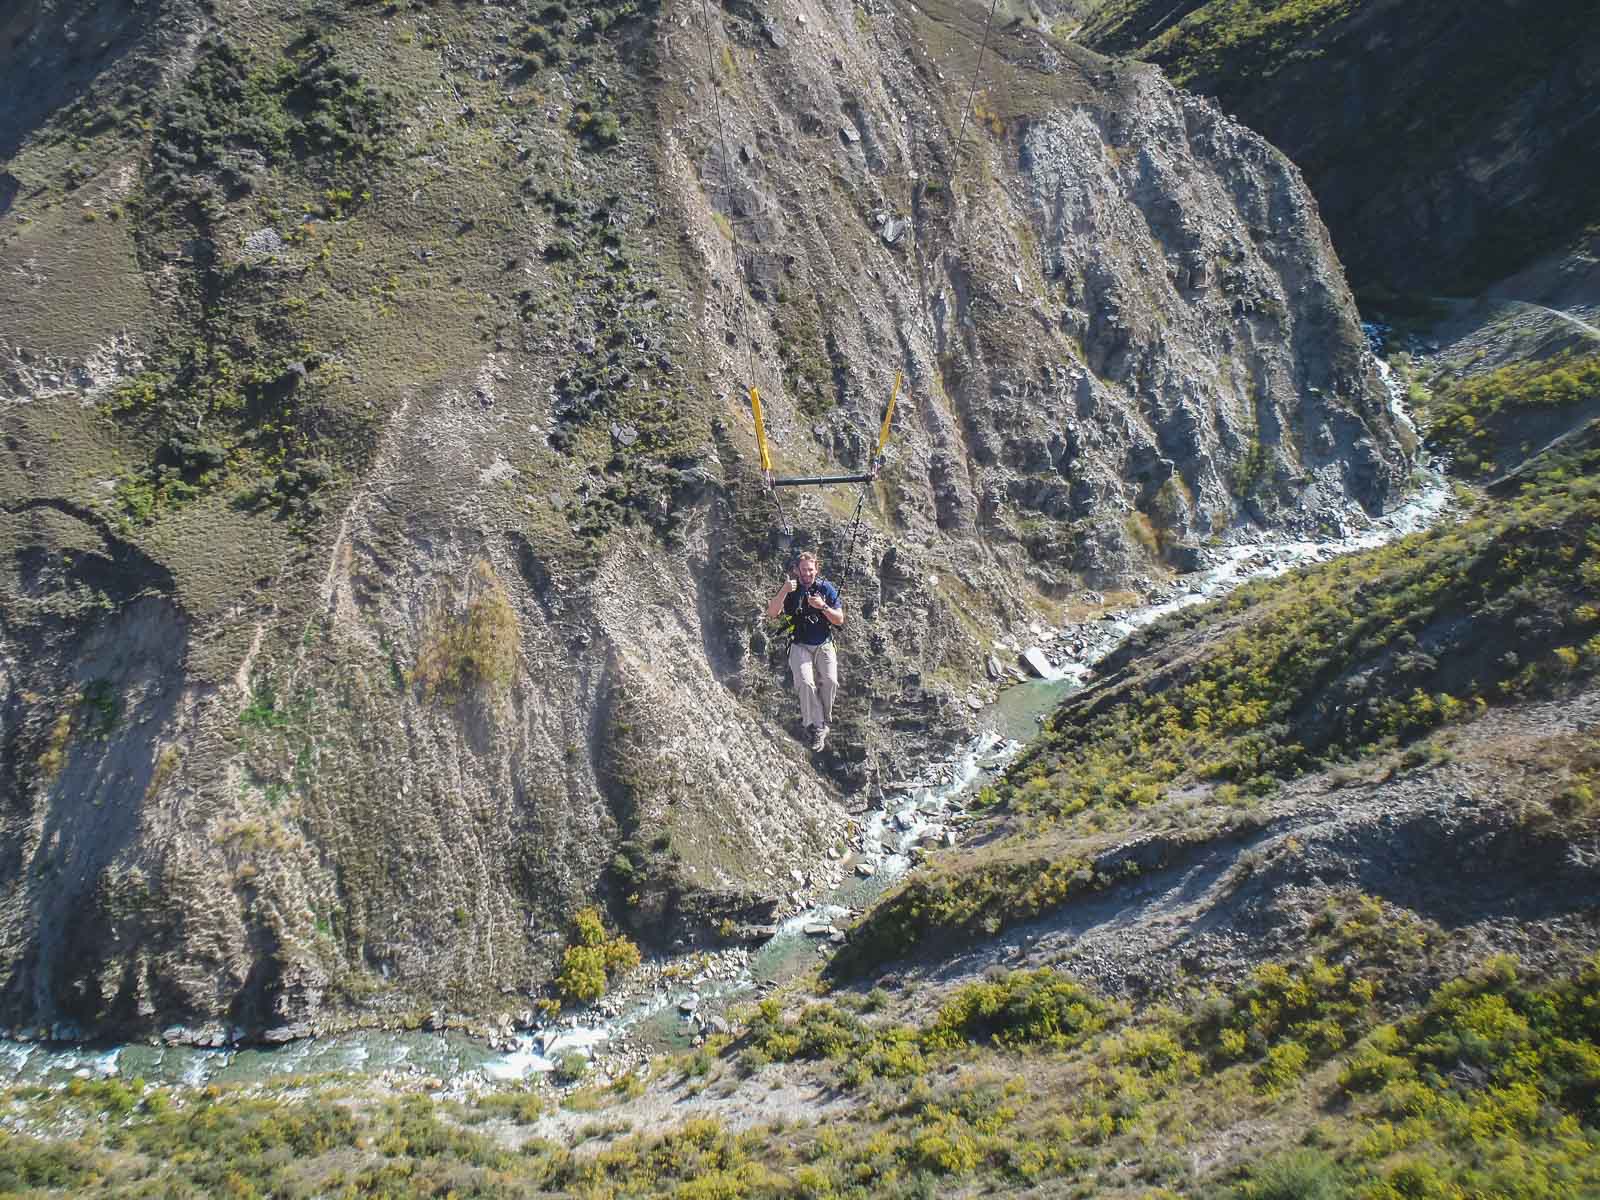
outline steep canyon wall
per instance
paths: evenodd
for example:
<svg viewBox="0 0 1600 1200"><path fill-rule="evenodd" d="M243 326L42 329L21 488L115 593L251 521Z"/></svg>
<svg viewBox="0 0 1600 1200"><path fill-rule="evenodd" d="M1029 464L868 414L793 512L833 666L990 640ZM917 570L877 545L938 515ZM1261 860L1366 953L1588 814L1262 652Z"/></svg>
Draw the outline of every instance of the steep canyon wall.
<svg viewBox="0 0 1600 1200"><path fill-rule="evenodd" d="M109 1031L185 1022L284 1036L343 1021L404 1021L433 1006L484 1012L549 980L573 910L592 899L653 945L691 941L789 909L872 786L971 729L963 695L995 637L1059 615L1085 587L1131 588L1240 526L1332 530L1382 510L1405 479L1405 462L1340 269L1297 171L1258 137L1157 77L1020 29L995 32L969 122L962 119L983 13L941 3L730 5L671 4L319 6L305 20L225 1L152 7L128 49L44 115L18 111L0 262L4 300L0 855L0 994L4 1019ZM819 547L850 608L836 736L824 756L801 750L777 639L757 615L798 546ZM791 493L787 538L756 471L744 383L760 385L781 470L864 466L896 370L906 375L890 453L849 560L850 491ZM57 55L47 3L12 38L3 71L48 72Z"/></svg>

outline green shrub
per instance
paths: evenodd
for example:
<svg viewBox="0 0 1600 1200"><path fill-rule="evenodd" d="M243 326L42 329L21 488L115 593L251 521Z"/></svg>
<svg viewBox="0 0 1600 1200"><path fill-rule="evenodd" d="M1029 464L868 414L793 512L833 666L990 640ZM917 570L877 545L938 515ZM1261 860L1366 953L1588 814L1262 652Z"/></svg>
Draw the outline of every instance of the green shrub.
<svg viewBox="0 0 1600 1200"><path fill-rule="evenodd" d="M1339 1087L1350 1092L1375 1091L1391 1082L1412 1077L1416 1072L1409 1060L1394 1052L1404 1046L1398 1031L1393 1025L1383 1025L1373 1030L1348 1059L1339 1077Z"/></svg>
<svg viewBox="0 0 1600 1200"><path fill-rule="evenodd" d="M1268 1051L1282 1040L1304 1054L1324 1057L1343 1048L1373 1017L1376 983L1342 965L1333 965L1314 955L1299 963L1270 962L1259 966L1226 1006L1215 1026L1197 1022L1190 1036L1202 1046L1215 1041L1226 1058L1240 1057L1240 1046L1257 1055ZM1290 1065L1286 1058L1279 1065Z"/></svg>
<svg viewBox="0 0 1600 1200"><path fill-rule="evenodd" d="M638 965L640 957L637 947L622 934L608 935L599 909L588 907L575 914L573 928L556 980L557 990L568 1000L590 1002L605 994L610 979Z"/></svg>
<svg viewBox="0 0 1600 1200"><path fill-rule="evenodd" d="M520 1125L535 1124L543 1115L547 1106L543 1095L536 1091L508 1091L478 1095L472 1100L473 1108L486 1116L499 1117Z"/></svg>
<svg viewBox="0 0 1600 1200"><path fill-rule="evenodd" d="M582 1054L576 1051L568 1051L559 1058L552 1074L556 1081L564 1085L570 1085L580 1082L588 1072L589 1064L588 1059Z"/></svg>
<svg viewBox="0 0 1600 1200"><path fill-rule="evenodd" d="M605 965L608 974L614 975L623 973L637 966L641 960L639 951L636 945L628 939L619 935L607 942L603 948Z"/></svg>
<svg viewBox="0 0 1600 1200"><path fill-rule="evenodd" d="M472 692L505 689L513 679L520 645L520 627L511 599L486 560L474 565L467 587L467 600L463 612L452 612L441 606L432 614L411 678L425 696L453 700Z"/></svg>
<svg viewBox="0 0 1600 1200"><path fill-rule="evenodd" d="M602 947L608 939L602 916L595 907L586 907L575 914L573 932L571 940L575 946L590 947Z"/></svg>
<svg viewBox="0 0 1600 1200"><path fill-rule="evenodd" d="M1274 1093L1282 1090L1298 1080L1305 1070L1310 1060L1310 1054L1304 1046L1294 1041L1282 1041L1270 1048L1265 1058L1256 1069L1256 1084L1263 1092Z"/></svg>
<svg viewBox="0 0 1600 1200"><path fill-rule="evenodd" d="M977 1166L979 1159L977 1143L971 1135L946 1126L918 1134L912 1146L911 1162L918 1167L944 1174L969 1172Z"/></svg>
<svg viewBox="0 0 1600 1200"><path fill-rule="evenodd" d="M910 1078L920 1075L925 1068L924 1048L931 1045L925 1033L903 1025L874 1028L834 1003L807 1005L794 1020L787 1020L775 999L769 998L757 1005L748 1022L747 1043L741 1054L741 1063L748 1072L774 1061L829 1061L842 1065L848 1086L858 1087L872 1078Z"/></svg>
<svg viewBox="0 0 1600 1200"><path fill-rule="evenodd" d="M1065 1050L1105 1027L1112 1013L1109 1005L1073 980L1048 969L1011 974L1002 981L967 985L942 1007L927 1036L930 1046L947 1047L967 1042L1017 1048L1031 1045Z"/></svg>
<svg viewBox="0 0 1600 1200"><path fill-rule="evenodd" d="M604 954L599 949L585 946L569 946L564 953L561 968L555 984L565 998L581 1002L591 1002L604 994L607 986Z"/></svg>
<svg viewBox="0 0 1600 1200"><path fill-rule="evenodd" d="M1107 1047L1113 1064L1130 1067L1158 1081L1169 1083L1198 1075L1203 1067L1200 1058L1184 1047L1178 1036L1168 1029L1147 1026L1131 1028L1111 1039Z"/></svg>
<svg viewBox="0 0 1600 1200"><path fill-rule="evenodd" d="M1306 1148L1289 1151L1251 1165L1244 1180L1232 1192L1236 1200L1341 1200L1354 1194L1341 1167L1324 1151Z"/></svg>

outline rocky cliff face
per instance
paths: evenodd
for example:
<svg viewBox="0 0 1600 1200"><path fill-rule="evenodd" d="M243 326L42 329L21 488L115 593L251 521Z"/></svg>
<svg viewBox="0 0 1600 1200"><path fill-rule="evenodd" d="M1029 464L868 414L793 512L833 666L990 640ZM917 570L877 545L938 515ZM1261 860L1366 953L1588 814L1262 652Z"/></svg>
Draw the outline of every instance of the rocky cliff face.
<svg viewBox="0 0 1600 1200"><path fill-rule="evenodd" d="M810 2L778 8L621 5L576 11L529 7L319 8L309 28L244 5L150 9L151 26L68 102L13 117L15 199L4 219L3 716L5 797L0 842L0 990L7 1019L110 1030L213 1021L281 1037L333 1020L399 1020L430 1006L480 1011L548 980L572 909L596 896L636 935L664 945L767 918L828 881L811 870L873 783L969 725L962 695L997 635L1055 615L1085 584L1128 587L1243 524L1337 527L1386 505L1404 465L1338 266L1297 172L1259 138L1157 78L1018 30L996 35L962 144L955 143L982 15L951 7ZM780 647L757 615L796 546L820 546L851 610L834 744L812 759L796 745ZM891 453L851 553L848 491L789 494L787 538L755 471L744 375L761 386L781 471L863 466L896 369L906 374ZM48 3L13 32L4 75L53 63Z"/></svg>
<svg viewBox="0 0 1600 1200"><path fill-rule="evenodd" d="M1593 148L1600 136L1600 13L1583 1L1500 0L1478 5L1418 5L1379 0L1344 3L1233 5L1207 0L1108 0L1096 7L1076 36L1106 53L1132 54L1160 64L1179 83L1209 95L1288 154L1304 170L1343 259L1358 284L1465 295L1524 266L1540 253L1558 247L1599 217L1600 171Z"/></svg>

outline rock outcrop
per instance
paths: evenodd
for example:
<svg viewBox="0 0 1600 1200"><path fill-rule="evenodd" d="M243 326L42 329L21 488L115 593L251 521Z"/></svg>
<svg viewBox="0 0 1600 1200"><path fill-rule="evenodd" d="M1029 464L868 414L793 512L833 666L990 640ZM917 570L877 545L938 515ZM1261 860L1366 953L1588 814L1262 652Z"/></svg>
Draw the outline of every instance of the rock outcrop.
<svg viewBox="0 0 1600 1200"><path fill-rule="evenodd" d="M1210 96L1289 155L1305 172L1336 243L1356 283L1426 293L1470 294L1564 244L1600 217L1600 167L1593 149L1600 136L1600 16L1584 0L1503 0L1471 5L1410 5L1371 0L1352 4L1231 6L1204 0L1098 3L1076 36L1106 53L1134 54L1160 64L1184 85Z"/></svg>

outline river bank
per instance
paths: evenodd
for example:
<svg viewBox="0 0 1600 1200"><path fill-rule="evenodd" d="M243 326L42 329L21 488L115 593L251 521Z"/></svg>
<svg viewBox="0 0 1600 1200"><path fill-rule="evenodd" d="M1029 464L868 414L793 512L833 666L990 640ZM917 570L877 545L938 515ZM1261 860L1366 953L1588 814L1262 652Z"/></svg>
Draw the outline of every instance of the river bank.
<svg viewBox="0 0 1600 1200"><path fill-rule="evenodd" d="M0 1039L0 1081L45 1084L119 1074L165 1085L202 1086L325 1073L355 1073L392 1081L427 1080L444 1089L469 1089L555 1073L575 1074L583 1061L608 1078L641 1067L653 1053L686 1047L726 1027L728 1010L801 971L843 939L842 927L926 853L960 844L970 798L1011 760L1062 696L1091 677L1096 664L1133 632L1176 610L1220 597L1241 584L1379 545L1439 522L1448 512L1452 494L1443 476L1424 467L1408 502L1342 537L1325 541L1281 540L1246 530L1232 544L1205 549L1202 568L1154 590L1146 603L1102 613L1098 619L1038 630L1035 647L1048 659L1053 677L1012 684L985 698L979 736L913 778L893 782L877 807L854 824L850 847L817 869L835 883L819 903L789 918L763 943L646 962L599 1006L536 1028L508 1017L490 1029L356 1030L293 1040L277 1046L238 1046L218 1037L196 1046L178 1029L157 1044L82 1045L34 1036Z"/></svg>

